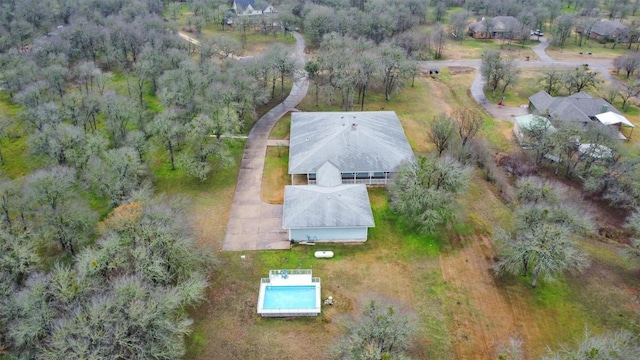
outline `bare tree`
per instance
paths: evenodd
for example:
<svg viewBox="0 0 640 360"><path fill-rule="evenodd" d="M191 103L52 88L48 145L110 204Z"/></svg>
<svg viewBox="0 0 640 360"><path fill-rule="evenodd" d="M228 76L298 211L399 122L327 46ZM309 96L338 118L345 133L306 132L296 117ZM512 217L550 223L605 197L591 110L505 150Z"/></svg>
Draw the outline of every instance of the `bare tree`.
<svg viewBox="0 0 640 360"><path fill-rule="evenodd" d="M453 119L444 114L440 114L434 118L430 126L428 135L431 142L435 145L438 152L438 156L441 156L444 151L450 146L456 126Z"/></svg>
<svg viewBox="0 0 640 360"><path fill-rule="evenodd" d="M391 305L378 303L372 300L365 307L359 320L347 325L347 334L334 347L331 352L331 357L335 359L380 359L403 358L410 346L414 330L409 317Z"/></svg>
<svg viewBox="0 0 640 360"><path fill-rule="evenodd" d="M640 82L636 81L630 81L624 82L621 90L619 94L623 101L622 105L622 109L626 112L629 108L630 104L629 99L637 97L640 93Z"/></svg>
<svg viewBox="0 0 640 360"><path fill-rule="evenodd" d="M597 72L589 70L588 66L582 66L578 66L572 70L565 72L564 77L564 85L571 95L572 94L594 87L600 82L597 77Z"/></svg>
<svg viewBox="0 0 640 360"><path fill-rule="evenodd" d="M458 109L454 111L453 116L459 138L463 147L472 139L473 139L478 132L482 127L484 122L482 116L475 111L468 109Z"/></svg>
<svg viewBox="0 0 640 360"><path fill-rule="evenodd" d="M564 74L564 70L558 68L550 67L551 68L546 68L541 72L541 76L539 81L544 87L544 91L553 96L557 95L563 83Z"/></svg>
<svg viewBox="0 0 640 360"><path fill-rule="evenodd" d="M492 96L495 97L496 90L500 87L502 87L502 94L506 91L507 86L513 83L517 80L518 71L512 59L503 59L498 51L494 50L487 50L483 52L481 68L480 71L488 86L492 92Z"/></svg>
<svg viewBox="0 0 640 360"><path fill-rule="evenodd" d="M553 37L553 43L562 47L563 47L566 41L575 27L576 21L575 15L570 14L559 16L554 22L552 29Z"/></svg>
<svg viewBox="0 0 640 360"><path fill-rule="evenodd" d="M640 68L640 54L636 53L632 53L630 54L626 54L616 58L613 63L613 64L617 71L621 69L626 72L626 78L628 79L634 72Z"/></svg>
<svg viewBox="0 0 640 360"><path fill-rule="evenodd" d="M383 85L386 101L390 100L393 92L400 86L403 79L403 74L402 70L405 59L404 52L399 48L387 44L381 46L380 53L380 66L379 71L383 80Z"/></svg>
<svg viewBox="0 0 640 360"><path fill-rule="evenodd" d="M583 339L577 344L573 346L562 346L560 350L553 352L550 349L548 355L542 357L543 360L595 359L635 359L640 358L640 343L637 336L625 331L620 331L612 333L608 333L598 336L593 336L586 330Z"/></svg>

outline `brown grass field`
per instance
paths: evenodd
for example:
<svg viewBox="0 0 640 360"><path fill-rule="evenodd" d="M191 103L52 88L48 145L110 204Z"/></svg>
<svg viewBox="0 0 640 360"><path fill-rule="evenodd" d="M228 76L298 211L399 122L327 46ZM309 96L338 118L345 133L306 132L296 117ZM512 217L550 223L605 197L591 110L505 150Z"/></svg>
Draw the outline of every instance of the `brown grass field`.
<svg viewBox="0 0 640 360"><path fill-rule="evenodd" d="M194 332L189 339L189 359L328 359L328 348L344 333L343 322L357 315L364 301L371 298L386 299L411 315L419 328L410 355L417 359L495 359L497 346L508 342L511 337L523 339L528 359L535 359L549 347L555 348L580 336L587 327L593 334L623 328L637 332L640 312L638 270L620 257L618 243L599 237L582 240L583 247L592 255L593 263L584 274L562 276L555 282L542 282L537 289L529 288L527 279L495 277L491 269L495 256L489 236L494 226L510 226L512 210L496 196L494 187L477 172L467 194L462 197L463 209L460 219L447 232L431 236L418 236L400 226L396 218L389 210L384 189L371 189L370 194L376 223L365 245L327 245L311 247L296 246L291 251L233 252L219 253L233 193L232 184L217 190L212 201L210 191L203 190L193 208L195 232L200 243L216 250L220 263L214 273L205 303L190 311L195 320ZM446 69L439 78L420 77L414 87L407 87L388 103L374 93L365 101L365 110L392 110L398 113L414 152L423 153L431 150L426 130L434 116L460 106L478 109L467 90L476 73L451 73ZM304 319L262 319L256 313L259 279L268 275L268 270L280 268L311 268L322 280L322 298L332 295L338 301L334 307L324 307L320 317ZM280 199L279 191L287 181L285 163L272 147L269 152L275 166L265 171L263 198ZM487 118L482 133L497 148L503 150L511 147L511 123ZM299 108L308 111L335 111L339 106L315 106L311 94ZM337 256L331 260L313 258L313 250L333 250ZM513 97L513 102L519 102L524 93ZM597 206L592 210L605 212Z"/></svg>

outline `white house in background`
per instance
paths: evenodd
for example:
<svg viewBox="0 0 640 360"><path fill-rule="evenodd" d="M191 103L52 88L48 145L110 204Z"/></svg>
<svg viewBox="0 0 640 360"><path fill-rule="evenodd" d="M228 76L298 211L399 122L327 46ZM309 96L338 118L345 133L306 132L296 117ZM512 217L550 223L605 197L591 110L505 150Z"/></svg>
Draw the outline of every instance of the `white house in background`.
<svg viewBox="0 0 640 360"><path fill-rule="evenodd" d="M366 242L369 228L375 226L366 186L362 184L342 184L341 172L328 160L318 168L316 185L294 185L285 187L283 211L283 228L288 231L288 237L290 241L335 242Z"/></svg>
<svg viewBox="0 0 640 360"><path fill-rule="evenodd" d="M376 112L294 112L291 119L289 165L288 172L292 177L292 183L300 182L300 178L306 179L306 184L315 184L319 168L329 161L339 170L342 184L353 184L382 185L387 183L395 172L398 166L404 162L416 160L397 115L391 111L378 111Z"/></svg>
<svg viewBox="0 0 640 360"><path fill-rule="evenodd" d="M541 91L529 97L529 108L533 113L548 117L551 121L556 123L567 122L581 123L585 125L593 121L597 121L606 126L617 126L617 138L621 140L627 139L620 131L621 126L635 127L632 123L621 114L615 107L605 100L601 98L595 98L583 92L579 92L566 97L553 97L544 91Z"/></svg>
<svg viewBox="0 0 640 360"><path fill-rule="evenodd" d="M233 0L231 7L235 10L236 15L241 16L257 16L276 12L274 7L263 2L262 1L263 5L257 4L255 0Z"/></svg>

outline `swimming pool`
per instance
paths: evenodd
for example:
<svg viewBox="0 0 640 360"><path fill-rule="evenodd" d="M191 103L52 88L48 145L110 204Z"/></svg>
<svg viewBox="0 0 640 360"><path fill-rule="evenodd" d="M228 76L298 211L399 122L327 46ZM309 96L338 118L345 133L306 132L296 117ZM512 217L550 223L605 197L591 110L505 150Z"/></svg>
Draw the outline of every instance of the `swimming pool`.
<svg viewBox="0 0 640 360"><path fill-rule="evenodd" d="M312 277L311 270L305 270L296 269L292 270L271 270L269 278L265 278L261 279L260 289L258 301L257 312L264 317L316 316L321 312L320 295L321 290L320 283L320 279Z"/></svg>
<svg viewBox="0 0 640 360"><path fill-rule="evenodd" d="M316 301L315 296L316 290L316 286L266 286L263 307L265 309L314 309L316 306Z"/></svg>

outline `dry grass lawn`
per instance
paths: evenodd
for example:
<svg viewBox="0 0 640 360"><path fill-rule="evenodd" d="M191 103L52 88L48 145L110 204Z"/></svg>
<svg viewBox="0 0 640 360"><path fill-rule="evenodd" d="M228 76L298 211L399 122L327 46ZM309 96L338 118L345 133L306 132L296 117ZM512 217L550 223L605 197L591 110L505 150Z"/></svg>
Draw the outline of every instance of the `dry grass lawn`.
<svg viewBox="0 0 640 360"><path fill-rule="evenodd" d="M271 146L267 148L261 190L261 197L263 201L272 204L282 204L284 201L284 185L291 185L291 178L288 174L288 156L289 154L288 147L282 146Z"/></svg>
<svg viewBox="0 0 640 360"><path fill-rule="evenodd" d="M538 42L527 41L524 47L517 43L512 43L510 47L508 43L501 40L489 40L473 39L468 37L461 41L448 41L445 45L443 52L444 60L476 60L481 58L483 52L488 49L497 50L501 52L503 56L520 60L525 60L528 55L532 59L536 59L536 54L529 48Z"/></svg>

